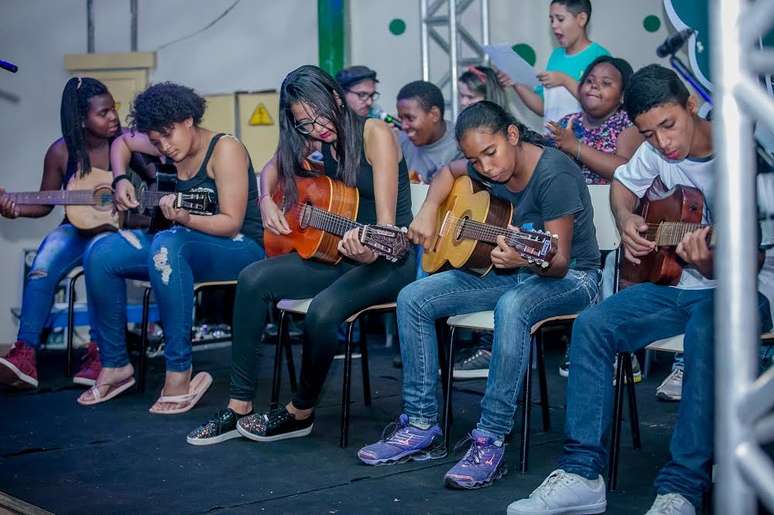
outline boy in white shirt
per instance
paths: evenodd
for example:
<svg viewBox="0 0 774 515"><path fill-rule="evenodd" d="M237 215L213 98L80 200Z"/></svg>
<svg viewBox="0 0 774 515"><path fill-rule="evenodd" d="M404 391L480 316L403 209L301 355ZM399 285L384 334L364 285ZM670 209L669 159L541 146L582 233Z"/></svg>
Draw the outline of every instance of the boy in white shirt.
<svg viewBox="0 0 774 515"><path fill-rule="evenodd" d="M686 264L679 282L675 287L644 283L627 288L581 314L573 328L567 398L566 440L559 467L529 497L512 503L508 508L508 515L540 514L603 513L606 508L605 485L601 475L608 458L602 440L610 424L614 358L617 352L634 352L653 341L684 333L685 365L683 396L670 446L671 460L660 470L655 483L657 497L648 514L694 515L700 506L702 495L710 485L709 472L713 451L714 399L714 307L713 252L707 244L709 227L686 234L675 251ZM713 199L715 191L711 123L696 116L696 103L675 73L659 65L648 65L633 76L624 96L627 113L646 140L628 163L617 168L611 188L611 204L622 238L625 258L636 264L656 246L642 235L648 228L642 217L633 212L638 202L657 178L668 188L680 185L696 188L705 196L703 223L711 225ZM768 300L759 293L759 312L763 330L771 327Z"/></svg>

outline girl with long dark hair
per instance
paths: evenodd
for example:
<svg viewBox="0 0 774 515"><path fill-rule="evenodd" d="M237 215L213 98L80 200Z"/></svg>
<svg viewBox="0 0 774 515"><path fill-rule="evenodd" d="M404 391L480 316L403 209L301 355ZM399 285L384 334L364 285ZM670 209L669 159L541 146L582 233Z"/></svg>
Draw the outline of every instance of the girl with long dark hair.
<svg viewBox="0 0 774 515"><path fill-rule="evenodd" d="M122 132L113 97L105 85L96 79L85 77L75 77L68 80L63 90L60 113L62 137L53 142L46 153L40 191L64 189L72 177L89 175L93 167L110 170L109 151L110 143ZM39 247L24 286L20 324L17 339L9 354L0 359L0 383L19 389L37 388L38 384L35 354L41 343L41 335L48 319L57 285L75 267L81 265L84 252L94 239L91 235L81 233L66 219L48 234ZM9 219L21 217L32 218L44 217L51 212L53 205L17 205L10 198L2 196L4 190L0 188L0 215ZM92 385L100 370L100 362L96 343L95 326L91 323L91 338L83 365L74 377L74 383Z"/></svg>
<svg viewBox="0 0 774 515"><path fill-rule="evenodd" d="M358 241L356 231L348 231L337 248L343 259L334 265L303 259L295 253L274 257L249 266L240 273L234 308L230 397L227 407L188 435L187 442L197 445L215 444L240 435L258 441L270 441L309 435L313 427L314 410L336 350L338 328L347 317L370 305L394 301L400 289L414 278L414 258L412 253L398 263L388 263ZM406 226L411 222L411 202L407 170L396 137L383 121L357 117L344 102L344 92L326 72L315 66L301 66L284 79L280 94L280 141L276 155L261 173L261 207L265 228L277 234L290 232L282 208L293 204L297 195L294 179L303 172L303 162L316 149L321 150L326 175L358 188L360 200L357 221L364 224L391 224ZM302 369L299 390L287 405L265 413L253 414L253 402L257 382L256 349L273 303L282 298L298 299L314 297L305 319ZM280 182L286 197L285 206L277 206L270 196Z"/></svg>
<svg viewBox="0 0 774 515"><path fill-rule="evenodd" d="M593 302L597 296L600 258L595 233L590 195L577 166L561 151L544 147L540 136L528 130L501 107L489 101L482 101L465 109L457 119L455 133L468 162L458 161L443 169L434 177L427 198L409 230L409 237L428 248L433 240L438 207L448 195L456 178L466 174L485 181L492 194L514 204L514 225L530 224L558 235L558 251L546 270L531 265L499 236L497 245L490 254L494 270L483 276L463 270L445 271L420 280L403 289L398 298L398 321L403 367L403 411L393 429L378 442L360 449L358 456L366 464L375 465L444 457L443 435L438 423L437 387L439 367L435 321L443 317L494 309L494 340L485 395L481 403L481 417L476 429L471 432L471 444L466 454L445 476L446 485L468 489L486 486L505 474L504 439L511 429L529 355L531 326L543 318L578 312Z"/></svg>

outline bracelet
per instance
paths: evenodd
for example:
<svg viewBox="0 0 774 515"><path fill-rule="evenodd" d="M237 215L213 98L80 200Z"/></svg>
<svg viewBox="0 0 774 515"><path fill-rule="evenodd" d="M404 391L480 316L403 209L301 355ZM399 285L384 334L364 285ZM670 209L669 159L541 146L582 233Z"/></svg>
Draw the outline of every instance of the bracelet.
<svg viewBox="0 0 774 515"><path fill-rule="evenodd" d="M271 197L271 194L269 193L264 193L259 196L259 205L261 205L262 201L265 197Z"/></svg>
<svg viewBox="0 0 774 515"><path fill-rule="evenodd" d="M116 186L120 181L125 180L130 180L128 175L124 174L121 174L114 178L111 184L111 188L115 191Z"/></svg>
<svg viewBox="0 0 774 515"><path fill-rule="evenodd" d="M580 140L576 140L577 142L577 149L576 153L575 158L577 161L580 161L581 145L581 144Z"/></svg>

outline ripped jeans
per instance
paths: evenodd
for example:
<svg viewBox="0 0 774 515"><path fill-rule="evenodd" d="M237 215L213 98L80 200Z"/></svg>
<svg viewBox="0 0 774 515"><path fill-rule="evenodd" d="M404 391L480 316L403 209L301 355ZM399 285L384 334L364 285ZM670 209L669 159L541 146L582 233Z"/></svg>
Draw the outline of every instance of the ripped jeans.
<svg viewBox="0 0 774 515"><path fill-rule="evenodd" d="M240 234L233 239L214 236L198 231L178 226L154 235L138 230L115 233L100 240L88 250L84 258L87 290L94 307L93 319L97 326L98 343L103 367L116 368L127 365L129 361L125 340L126 318L126 279L150 280L159 310L164 330L166 367L167 371L182 372L191 368L191 338L194 282L235 280L244 267L264 257L264 251L255 241Z"/></svg>
<svg viewBox="0 0 774 515"><path fill-rule="evenodd" d="M70 224L61 224L47 235L40 245L30 271L26 279L23 295L19 329L17 339L35 348L40 346L40 337L49 317L54 300L54 295L58 285L72 269L82 264L82 258L87 248L95 241L105 236L99 235L95 237L83 234ZM96 341L95 325L90 323L92 341ZM92 306L89 302L89 316L92 312Z"/></svg>

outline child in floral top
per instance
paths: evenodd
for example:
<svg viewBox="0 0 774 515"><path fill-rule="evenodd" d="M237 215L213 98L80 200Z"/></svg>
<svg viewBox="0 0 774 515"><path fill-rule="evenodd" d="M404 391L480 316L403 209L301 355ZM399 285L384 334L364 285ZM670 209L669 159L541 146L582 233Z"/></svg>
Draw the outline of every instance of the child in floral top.
<svg viewBox="0 0 774 515"><path fill-rule="evenodd" d="M575 159L581 168L587 184L608 184L612 178L615 169L628 161L642 142L642 138L622 108L623 91L632 73L632 68L625 60L608 56L600 56L591 63L582 76L579 89L580 103L583 111L567 115L556 123L550 122L547 125L555 146Z"/></svg>

